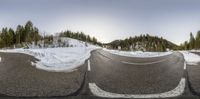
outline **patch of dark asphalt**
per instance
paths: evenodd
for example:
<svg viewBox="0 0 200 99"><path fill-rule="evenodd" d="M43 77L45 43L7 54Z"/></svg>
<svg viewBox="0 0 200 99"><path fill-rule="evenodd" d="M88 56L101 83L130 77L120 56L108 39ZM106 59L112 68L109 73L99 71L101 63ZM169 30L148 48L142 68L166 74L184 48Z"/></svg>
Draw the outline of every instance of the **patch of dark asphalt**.
<svg viewBox="0 0 200 99"><path fill-rule="evenodd" d="M65 73L67 72L50 72L38 69L31 65L31 61L36 61L38 60L33 57L25 54L11 53L0 53L0 55L2 58L2 62L0 62L0 93L4 95L10 96L23 97L49 97L62 96L66 96L70 95L72 96L78 94L77 91L79 91L82 86L84 79L86 69L86 65L85 63L82 67L81 65L76 71Z"/></svg>

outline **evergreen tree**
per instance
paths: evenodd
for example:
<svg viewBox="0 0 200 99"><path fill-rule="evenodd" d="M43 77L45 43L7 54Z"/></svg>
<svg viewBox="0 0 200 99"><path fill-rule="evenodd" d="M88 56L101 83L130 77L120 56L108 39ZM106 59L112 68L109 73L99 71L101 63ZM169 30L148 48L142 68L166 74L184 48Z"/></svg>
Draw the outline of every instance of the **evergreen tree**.
<svg viewBox="0 0 200 99"><path fill-rule="evenodd" d="M10 46L16 43L16 39L14 30L10 28L8 31L8 42L9 46Z"/></svg>
<svg viewBox="0 0 200 99"><path fill-rule="evenodd" d="M200 48L200 31L198 31L196 37L195 44L195 48L198 49Z"/></svg>
<svg viewBox="0 0 200 99"><path fill-rule="evenodd" d="M15 34L16 32L16 43L18 44L22 42L24 38L23 37L23 33L24 31L23 26L19 25L18 24Z"/></svg>
<svg viewBox="0 0 200 99"><path fill-rule="evenodd" d="M189 49L191 49L195 48L195 39L192 33L190 33L190 40L189 45Z"/></svg>
<svg viewBox="0 0 200 99"><path fill-rule="evenodd" d="M187 41L185 41L184 44L184 50L189 50L189 45Z"/></svg>
<svg viewBox="0 0 200 99"><path fill-rule="evenodd" d="M25 38L25 42L27 42L31 43L32 42L33 34L33 25L31 21L28 21L25 25L25 34L24 32Z"/></svg>
<svg viewBox="0 0 200 99"><path fill-rule="evenodd" d="M41 39L41 37L39 33L39 30L35 27L33 27L33 25L31 21L28 21L25 25L25 26L18 25L16 29L16 31L15 31L11 28L8 29L6 26L6 28L2 28L1 32L0 33L0 45L1 49L3 47L10 47L15 44L19 44L23 42L30 43L33 41L37 42L37 41Z"/></svg>
<svg viewBox="0 0 200 99"><path fill-rule="evenodd" d="M92 39L93 44L97 44L97 40L94 36Z"/></svg>

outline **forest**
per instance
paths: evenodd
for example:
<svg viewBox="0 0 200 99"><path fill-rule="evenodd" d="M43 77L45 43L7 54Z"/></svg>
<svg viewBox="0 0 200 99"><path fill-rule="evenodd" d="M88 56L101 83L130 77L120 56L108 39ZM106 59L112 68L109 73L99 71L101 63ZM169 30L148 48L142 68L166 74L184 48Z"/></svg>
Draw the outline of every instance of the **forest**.
<svg viewBox="0 0 200 99"><path fill-rule="evenodd" d="M7 27L3 28L2 29L0 32L0 48L13 48L14 46L17 47L24 47L28 44L32 44L34 42L37 46L38 41L44 41L44 43L52 43L53 37L55 35L50 35L43 33L41 33L37 27L35 27L31 21L27 21L25 25L18 25L16 29L16 30ZM98 40L94 37L90 37L90 36L85 34L82 32L74 32L67 30L68 31L57 33L61 37L67 37L77 39L83 41L89 42L89 43L101 45L101 43L97 41Z"/></svg>
<svg viewBox="0 0 200 99"><path fill-rule="evenodd" d="M104 44L98 41L97 38L93 37L82 32L73 32L69 30L68 30L57 33L59 37L67 37L76 39L96 45L102 46L113 49L119 49L120 46L120 50L127 50L135 51L139 50L144 51L161 51L161 52L169 50L185 50L200 49L200 31L198 31L196 36L193 36L192 32L191 34L190 32L190 39L179 45L179 46L161 37L156 36L152 36L148 34L142 34L139 36L130 37L123 40L115 40L109 43ZM45 33L40 32L38 28L36 26L35 27L31 21L27 21L25 25L18 25L16 29L16 30L6 27L1 29L0 34L0 48L4 48L23 47L27 45L25 44L31 44L34 42L37 46L38 41L44 41L44 43L51 43L52 40L53 42L53 37L56 35L44 35Z"/></svg>

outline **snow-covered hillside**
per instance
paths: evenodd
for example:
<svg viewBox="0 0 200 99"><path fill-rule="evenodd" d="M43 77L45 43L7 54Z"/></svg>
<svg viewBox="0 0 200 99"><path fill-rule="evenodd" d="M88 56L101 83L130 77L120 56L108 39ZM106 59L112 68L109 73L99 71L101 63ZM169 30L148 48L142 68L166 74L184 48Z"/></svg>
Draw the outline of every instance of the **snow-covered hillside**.
<svg viewBox="0 0 200 99"><path fill-rule="evenodd" d="M124 56L131 57L137 57L144 58L153 57L157 57L171 54L174 52L149 52L135 51L121 51L117 50L103 49L104 50L109 52L113 54Z"/></svg>
<svg viewBox="0 0 200 99"><path fill-rule="evenodd" d="M90 44L86 44L86 43L75 39L67 38L60 38L63 40L60 42L70 45L69 47L65 47L47 48L40 48L22 49L24 48L13 49L1 50L1 52L21 53L23 53L31 55L40 60L41 61L39 61L33 64L37 67L36 68L45 70L50 71L60 72L63 71L71 71L73 70L84 63L90 56L90 52L93 50L101 48Z"/></svg>
<svg viewBox="0 0 200 99"><path fill-rule="evenodd" d="M83 47L87 45L87 43L85 43L85 42L70 38L64 37L59 37L55 36L57 37L53 37L53 41L49 44L45 44L44 46L44 41L41 41L41 40L36 43L38 43L36 46L34 42L31 43L33 44L27 44L27 48L32 48L33 49L37 48L41 48L45 46L46 47L54 48L55 47Z"/></svg>
<svg viewBox="0 0 200 99"><path fill-rule="evenodd" d="M63 46L74 47L82 47L86 46L87 42L86 44L85 42L70 38L62 37L58 38L54 38L53 45L56 47L60 46L59 45ZM58 41L60 38L61 43L60 41L60 45Z"/></svg>

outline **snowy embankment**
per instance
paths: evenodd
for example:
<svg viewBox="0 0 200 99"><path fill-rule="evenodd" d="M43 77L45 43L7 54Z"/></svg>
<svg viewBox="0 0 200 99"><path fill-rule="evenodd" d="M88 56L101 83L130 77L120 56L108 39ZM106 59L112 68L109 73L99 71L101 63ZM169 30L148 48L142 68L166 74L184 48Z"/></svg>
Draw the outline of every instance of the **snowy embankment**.
<svg viewBox="0 0 200 99"><path fill-rule="evenodd" d="M200 52L200 50L196 50L192 49L192 50L189 51L191 52Z"/></svg>
<svg viewBox="0 0 200 99"><path fill-rule="evenodd" d="M49 71L60 72L67 72L72 71L81 65L84 64L85 60L86 60L90 57L91 51L95 50L96 49L101 48L91 45L86 46L88 47L82 46L78 46L83 44L78 44L80 43L84 43L77 40L73 40L73 41L71 44L73 43L74 45L75 43L76 47L67 47L49 48L31 49L22 49L24 48L14 49L0 50L0 52L20 53L22 53L27 54L33 56L38 59L40 60L33 64L37 67L36 68Z"/></svg>
<svg viewBox="0 0 200 99"><path fill-rule="evenodd" d="M104 50L110 52L110 53L123 56L132 57L146 58L157 57L168 55L174 53L172 52L149 52L135 51L121 51L117 50L103 49Z"/></svg>
<svg viewBox="0 0 200 99"><path fill-rule="evenodd" d="M192 65L197 65L200 61L200 56L195 54L188 51L179 51L182 53L187 64Z"/></svg>

